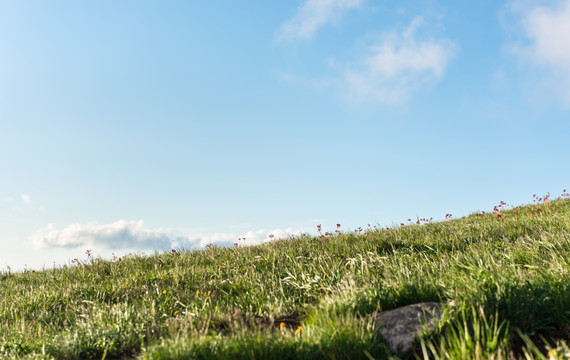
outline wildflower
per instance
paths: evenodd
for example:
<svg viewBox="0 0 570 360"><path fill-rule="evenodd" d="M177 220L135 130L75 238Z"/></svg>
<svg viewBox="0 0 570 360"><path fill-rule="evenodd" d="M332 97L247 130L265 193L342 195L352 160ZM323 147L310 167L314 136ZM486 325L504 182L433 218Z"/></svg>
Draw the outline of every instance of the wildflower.
<svg viewBox="0 0 570 360"><path fill-rule="evenodd" d="M237 242L233 244L234 247L238 247L239 245Z"/></svg>
<svg viewBox="0 0 570 360"><path fill-rule="evenodd" d="M267 236L271 239L275 238L274 237L274 234L270 234Z"/></svg>
<svg viewBox="0 0 570 360"><path fill-rule="evenodd" d="M340 226L342 225L337 223L336 226L338 228L342 227Z"/></svg>
<svg viewBox="0 0 570 360"><path fill-rule="evenodd" d="M287 325L283 322L281 322L279 326L280 326L280 329L282 329Z"/></svg>
<svg viewBox="0 0 570 360"><path fill-rule="evenodd" d="M297 331L296 329L296 333L301 333L302 331L302 326L298 326Z"/></svg>
<svg viewBox="0 0 570 360"><path fill-rule="evenodd" d="M322 229L321 224L318 224L317 227L317 231L320 232L321 232Z"/></svg>
<svg viewBox="0 0 570 360"><path fill-rule="evenodd" d="M404 223L400 223L400 227L401 225L402 227L406 225Z"/></svg>
<svg viewBox="0 0 570 360"><path fill-rule="evenodd" d="M196 296L199 296L200 292L198 289L196 292Z"/></svg>
<svg viewBox="0 0 570 360"><path fill-rule="evenodd" d="M171 252L172 254L176 254L177 253L175 249L172 249Z"/></svg>
<svg viewBox="0 0 570 360"><path fill-rule="evenodd" d="M164 296L167 292L167 290L163 290L162 293Z"/></svg>
<svg viewBox="0 0 570 360"><path fill-rule="evenodd" d="M175 317L180 313L178 311L174 311L173 316Z"/></svg>
<svg viewBox="0 0 570 360"><path fill-rule="evenodd" d="M120 296L117 296L116 299L116 301L119 301L120 300Z"/></svg>

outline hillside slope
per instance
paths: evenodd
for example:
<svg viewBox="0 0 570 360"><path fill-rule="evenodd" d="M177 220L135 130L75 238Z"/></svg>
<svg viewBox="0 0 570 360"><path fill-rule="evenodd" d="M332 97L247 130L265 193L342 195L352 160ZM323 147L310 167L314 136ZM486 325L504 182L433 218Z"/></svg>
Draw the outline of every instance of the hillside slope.
<svg viewBox="0 0 570 360"><path fill-rule="evenodd" d="M294 238L251 247L207 249L203 251L166 253L146 257L134 255L112 261L90 258L76 266L35 272L0 274L0 357L39 359L113 359L141 357L147 359L227 358L354 359L386 358L393 355L375 332L373 319L376 312L414 303L431 301L446 304L446 317L435 334L425 336L416 348L416 354L439 358L454 358L499 355L506 357L539 356L549 350L552 357L562 356L567 349L565 343L556 344L554 340L568 340L570 320L570 199L559 200L497 211L434 223L426 221L387 229L370 227L360 233L342 233L331 236ZM539 335L549 340L550 347L546 346Z"/></svg>

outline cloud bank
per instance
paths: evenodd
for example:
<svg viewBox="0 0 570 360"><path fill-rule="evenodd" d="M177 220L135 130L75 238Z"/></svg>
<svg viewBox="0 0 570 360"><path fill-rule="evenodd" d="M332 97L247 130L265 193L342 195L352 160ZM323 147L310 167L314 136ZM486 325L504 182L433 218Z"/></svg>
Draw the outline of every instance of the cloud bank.
<svg viewBox="0 0 570 360"><path fill-rule="evenodd" d="M518 24L514 24L516 31L524 36L516 42L509 45L514 54L524 61L547 71L548 82L546 86L557 93L562 99L566 105L570 105L570 35L570 0L550 1L548 6L539 6L534 3L516 1L510 4L510 10L517 18Z"/></svg>
<svg viewBox="0 0 570 360"><path fill-rule="evenodd" d="M391 32L385 33L381 42L370 46L370 53L358 63L349 65L344 74L344 79L347 85L349 99L354 101L361 102L370 100L386 104L392 104L404 101L414 92L423 86L441 78L454 55L456 45L444 38L436 39L432 38L420 39L418 33L423 24L423 17L416 17L401 33Z"/></svg>
<svg viewBox="0 0 570 360"><path fill-rule="evenodd" d="M201 249L210 244L218 246L231 246L241 238L246 240L241 241L240 245L249 245L258 244L269 240L268 234L274 234L275 238L284 238L292 234L299 234L301 231L290 229L282 230L276 229L270 232L264 230L250 231L243 234L224 233L204 234L192 234L180 235L168 230L147 228L142 220L136 221L121 220L108 224L100 224L96 222L92 222L85 224L73 224L58 230L55 225L51 224L39 229L29 237L29 244L33 247L39 249L59 248L82 249L115 250L133 249L140 250L167 250L181 248L188 250Z"/></svg>
<svg viewBox="0 0 570 360"><path fill-rule="evenodd" d="M344 11L361 6L361 0L306 0L299 8L296 15L282 24L277 31L277 40L311 39L319 29L328 23L338 18Z"/></svg>

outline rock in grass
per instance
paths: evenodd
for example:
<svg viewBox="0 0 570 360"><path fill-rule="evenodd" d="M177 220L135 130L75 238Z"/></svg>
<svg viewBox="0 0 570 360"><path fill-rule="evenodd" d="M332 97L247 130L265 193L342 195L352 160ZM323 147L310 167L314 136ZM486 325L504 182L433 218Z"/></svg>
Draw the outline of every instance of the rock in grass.
<svg viewBox="0 0 570 360"><path fill-rule="evenodd" d="M442 312L440 303L428 302L430 303L420 303L406 306L387 311L379 312L376 317L376 324L382 337L386 340L389 346L394 353L399 353L403 355L407 355L412 351L414 339L422 330L424 325L427 325L428 332L434 329L437 320L441 318Z"/></svg>

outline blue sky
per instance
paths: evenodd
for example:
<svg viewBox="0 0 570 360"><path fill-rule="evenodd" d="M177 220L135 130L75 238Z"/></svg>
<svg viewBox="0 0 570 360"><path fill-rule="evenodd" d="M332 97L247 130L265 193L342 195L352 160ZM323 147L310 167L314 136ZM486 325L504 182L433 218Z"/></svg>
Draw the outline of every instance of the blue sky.
<svg viewBox="0 0 570 360"><path fill-rule="evenodd" d="M569 184L570 46L570 1L490 1L464 2L341 0L294 0L289 1L123 2L26 1L0 2L0 269L42 268L65 264L91 250L96 256L169 250L174 246L197 250L208 244L230 245L245 236L247 244L262 243L271 233L281 237L302 232L316 233L317 223L332 231L338 222L346 232L368 224L387 226L418 217L442 219L447 212L457 217L479 210L489 210L502 200L515 205L531 202L533 194L559 196Z"/></svg>

